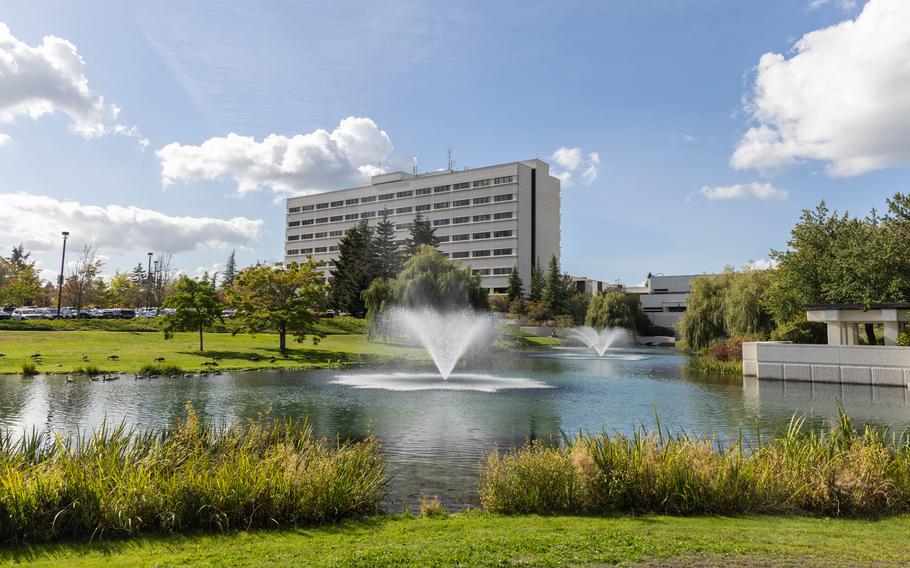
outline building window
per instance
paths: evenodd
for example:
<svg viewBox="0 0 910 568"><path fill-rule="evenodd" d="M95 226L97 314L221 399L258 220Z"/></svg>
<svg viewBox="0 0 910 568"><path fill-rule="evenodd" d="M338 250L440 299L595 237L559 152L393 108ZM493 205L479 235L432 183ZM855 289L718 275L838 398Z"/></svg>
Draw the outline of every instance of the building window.
<svg viewBox="0 0 910 568"><path fill-rule="evenodd" d="M352 198L354 199L349 199L345 200L345 205L355 205L359 203L360 202L359 198Z"/></svg>
<svg viewBox="0 0 910 568"><path fill-rule="evenodd" d="M473 200L473 204L476 205L490 203L491 201L491 197L487 196L486 197L482 197L474 198Z"/></svg>
<svg viewBox="0 0 910 568"><path fill-rule="evenodd" d="M321 224L329 222L327 217L321 217L323 218L319 218L315 219L315 223L317 224Z"/></svg>
<svg viewBox="0 0 910 568"><path fill-rule="evenodd" d="M288 223L288 227L295 227L300 226L300 221L292 221Z"/></svg>
<svg viewBox="0 0 910 568"><path fill-rule="evenodd" d="M327 237L327 233L325 232L318 232L320 233L315 233L314 238L320 239L318 238L323 238Z"/></svg>
<svg viewBox="0 0 910 568"><path fill-rule="evenodd" d="M296 241L300 239L300 235L291 235L287 237L288 242L289 241Z"/></svg>
<svg viewBox="0 0 910 568"><path fill-rule="evenodd" d="M399 198L405 198L413 196L414 192L410 190L406 191L403 191L397 192L396 196Z"/></svg>
<svg viewBox="0 0 910 568"><path fill-rule="evenodd" d="M428 188L422 188L415 190L415 195L428 195L432 192L432 188L426 187Z"/></svg>
<svg viewBox="0 0 910 568"><path fill-rule="evenodd" d="M339 230L334 230L336 231L330 231L329 234L330 237L338 237L343 235L343 231Z"/></svg>
<svg viewBox="0 0 910 568"><path fill-rule="evenodd" d="M467 251L459 251L457 252L453 252L451 255L452 258L468 258L469 256L469 252Z"/></svg>
<svg viewBox="0 0 910 568"><path fill-rule="evenodd" d="M288 249L287 251L287 255L295 255L299 254L299 249Z"/></svg>
<svg viewBox="0 0 910 568"><path fill-rule="evenodd" d="M359 214L355 213L351 214L347 214L344 216L345 220L355 220L359 218Z"/></svg>
<svg viewBox="0 0 910 568"><path fill-rule="evenodd" d="M457 217L452 219L453 224L461 224L468 223L471 217L465 216L462 217Z"/></svg>
<svg viewBox="0 0 910 568"><path fill-rule="evenodd" d="M496 202L500 202L509 201L513 200L513 194L503 194L495 196L494 201Z"/></svg>
<svg viewBox="0 0 910 568"><path fill-rule="evenodd" d="M369 211L361 213L361 218L371 218L376 216L377 212L375 211Z"/></svg>
<svg viewBox="0 0 910 568"><path fill-rule="evenodd" d="M436 203L433 205L433 209L440 209L449 208L450 204L448 201L446 202L442 202Z"/></svg>
<svg viewBox="0 0 910 568"><path fill-rule="evenodd" d="M301 254L312 254L313 250L312 248L304 248L306 249L301 249Z"/></svg>
<svg viewBox="0 0 910 568"><path fill-rule="evenodd" d="M450 224L450 219L438 219L433 221L433 226L437 226L448 225Z"/></svg>
<svg viewBox="0 0 910 568"><path fill-rule="evenodd" d="M457 234L452 236L452 240L455 241L465 241L469 240L470 236L469 234Z"/></svg>
<svg viewBox="0 0 910 568"><path fill-rule="evenodd" d="M477 188L480 187L484 187L488 186L492 184L492 180L490 179L486 179L484 180L478 180L473 182L473 187Z"/></svg>
<svg viewBox="0 0 910 568"><path fill-rule="evenodd" d="M433 188L433 192L436 193L447 192L451 189L449 185L445 185L443 186L437 186Z"/></svg>
<svg viewBox="0 0 910 568"><path fill-rule="evenodd" d="M491 233L489 232L479 232L474 234L473 233L472 238L476 240L481 239L487 239L491 237Z"/></svg>
<svg viewBox="0 0 910 568"><path fill-rule="evenodd" d="M511 183L513 180L513 176L502 176L504 177L500 177L494 178L494 184L496 184Z"/></svg>
<svg viewBox="0 0 910 568"><path fill-rule="evenodd" d="M292 207L288 209L288 213L295 213L300 212L300 207Z"/></svg>
<svg viewBox="0 0 910 568"><path fill-rule="evenodd" d="M391 209L384 209L379 211L379 214L384 217L387 216L391 215L393 212L393 210Z"/></svg>
<svg viewBox="0 0 910 568"><path fill-rule="evenodd" d="M419 212L428 211L432 208L430 204L425 204L423 205L419 205L415 207L415 211Z"/></svg>
<svg viewBox="0 0 910 568"><path fill-rule="evenodd" d="M330 203L330 207L337 207L345 205L343 200L338 200L340 201L334 201Z"/></svg>
<svg viewBox="0 0 910 568"><path fill-rule="evenodd" d="M507 275L511 274L513 268L509 267L500 267L498 268L494 268L493 270L493 274L496 275Z"/></svg>
<svg viewBox="0 0 910 568"><path fill-rule="evenodd" d="M311 233L307 233L309 234L305 234L301 235L301 240L306 240L311 239L315 236Z"/></svg>
<svg viewBox="0 0 910 568"><path fill-rule="evenodd" d="M464 199L462 200L456 200L452 202L452 206L455 207L459 207L466 206L470 205L470 199Z"/></svg>
<svg viewBox="0 0 910 568"><path fill-rule="evenodd" d="M305 205L301 207L301 211L310 211L314 210L315 206L312 204L308 205Z"/></svg>
<svg viewBox="0 0 910 568"><path fill-rule="evenodd" d="M496 238L512 237L513 235L513 231L511 230L501 230L499 231L494 231L493 233L493 237Z"/></svg>
<svg viewBox="0 0 910 568"><path fill-rule="evenodd" d="M438 242L442 243L445 242L449 242L450 240L450 236L446 235L442 236L438 236L437 238Z"/></svg>
<svg viewBox="0 0 910 568"><path fill-rule="evenodd" d="M361 203L368 203L375 202L377 198L375 197L377 196L367 196L360 199Z"/></svg>
<svg viewBox="0 0 910 568"><path fill-rule="evenodd" d="M388 199L393 199L395 195L394 193L389 193L387 194L382 194L378 196L379 201L390 200Z"/></svg>
<svg viewBox="0 0 910 568"><path fill-rule="evenodd" d="M323 246L324 247L315 247L314 250L315 253L323 253L327 252L327 247Z"/></svg>
<svg viewBox="0 0 910 568"><path fill-rule="evenodd" d="M472 275L479 276L491 275L490 274L490 269L486 268L487 269L473 269L472 271Z"/></svg>
<svg viewBox="0 0 910 568"><path fill-rule="evenodd" d="M410 213L413 211L413 207L400 207L396 209L396 214L403 214Z"/></svg>
<svg viewBox="0 0 910 568"><path fill-rule="evenodd" d="M396 230L401 230L410 229L412 225L412 223L400 223L395 226Z"/></svg>
<svg viewBox="0 0 910 568"><path fill-rule="evenodd" d="M473 221L476 222L489 221L491 217L488 213L484 215L476 215L473 217Z"/></svg>
<svg viewBox="0 0 910 568"><path fill-rule="evenodd" d="M316 204L316 209L318 210L325 209L329 208L330 204L327 202L323 203Z"/></svg>
<svg viewBox="0 0 910 568"><path fill-rule="evenodd" d="M496 256L503 256L512 255L513 253L513 249L511 248L504 248L500 249L494 249L493 251L493 255Z"/></svg>
<svg viewBox="0 0 910 568"><path fill-rule="evenodd" d="M513 212L503 212L499 213L495 213L492 217L496 220L512 219L513 217Z"/></svg>
<svg viewBox="0 0 910 568"><path fill-rule="evenodd" d="M301 222L302 225L311 225L315 223L314 219L306 219Z"/></svg>
<svg viewBox="0 0 910 568"><path fill-rule="evenodd" d="M474 257L487 257L491 255L491 254L490 250L476 250L471 252L473 258Z"/></svg>
<svg viewBox="0 0 910 568"><path fill-rule="evenodd" d="M330 219L331 222L343 221L344 217L343 215L338 215L336 216L332 216Z"/></svg>
<svg viewBox="0 0 910 568"><path fill-rule="evenodd" d="M454 190L465 189L471 188L470 187L470 182L466 182L462 183L457 183L452 186Z"/></svg>
<svg viewBox="0 0 910 568"><path fill-rule="evenodd" d="M338 252L339 250L339 246L337 245L333 245L328 247L329 252Z"/></svg>

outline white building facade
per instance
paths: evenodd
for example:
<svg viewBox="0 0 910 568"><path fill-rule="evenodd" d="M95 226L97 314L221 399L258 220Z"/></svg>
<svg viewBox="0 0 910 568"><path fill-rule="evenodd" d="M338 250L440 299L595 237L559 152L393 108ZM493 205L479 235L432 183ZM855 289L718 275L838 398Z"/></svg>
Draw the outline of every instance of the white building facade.
<svg viewBox="0 0 910 568"><path fill-rule="evenodd" d="M402 245L409 236L414 217L419 213L433 224L442 254L469 267L481 280L481 285L494 293L504 293L513 265L517 268L527 291L533 264L539 261L545 265L552 256L560 257L560 181L549 174L549 164L538 159L458 171L450 170L421 174L395 172L373 176L369 185L287 199L285 254L285 264L304 261L309 257L322 262L323 277L328 278L338 254L338 245L345 231L366 218L372 227L386 214L396 227L396 238Z"/></svg>
<svg viewBox="0 0 910 568"><path fill-rule="evenodd" d="M691 282L695 275L649 275L643 286L625 288L627 293L639 295L642 308L654 325L670 328L674 328L682 317L686 310L688 296L691 291Z"/></svg>

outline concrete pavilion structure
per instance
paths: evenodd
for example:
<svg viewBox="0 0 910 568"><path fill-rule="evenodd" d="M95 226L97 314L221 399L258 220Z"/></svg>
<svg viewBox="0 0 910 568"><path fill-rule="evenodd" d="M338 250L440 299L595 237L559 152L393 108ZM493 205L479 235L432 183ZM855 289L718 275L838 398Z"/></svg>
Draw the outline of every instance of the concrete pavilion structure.
<svg viewBox="0 0 910 568"><path fill-rule="evenodd" d="M881 325L884 330L884 346L895 346L899 334L904 326L910 324L910 303L873 304L867 308L854 304L832 304L807 306L807 315L808 321L825 323L827 327L827 339L828 345L860 345L859 338L863 331L861 327L866 324Z"/></svg>

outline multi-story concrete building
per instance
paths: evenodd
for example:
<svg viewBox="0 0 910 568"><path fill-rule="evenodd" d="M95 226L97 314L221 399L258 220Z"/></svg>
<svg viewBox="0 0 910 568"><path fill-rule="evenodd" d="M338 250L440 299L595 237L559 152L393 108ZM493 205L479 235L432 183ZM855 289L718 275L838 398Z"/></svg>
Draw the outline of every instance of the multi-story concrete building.
<svg viewBox="0 0 910 568"><path fill-rule="evenodd" d="M630 287L625 288L626 293L639 295L640 300L643 310L648 316L654 325L672 328L678 323L686 309L688 295L691 290L691 281L696 275L678 275L668 276L660 275L654 276L649 274L647 279L642 286Z"/></svg>
<svg viewBox="0 0 910 568"><path fill-rule="evenodd" d="M439 248L443 254L466 265L481 278L482 285L495 293L504 292L513 266L517 267L526 288L530 282L532 265L536 262L547 263L552 255L560 256L560 181L549 174L549 165L538 159L458 171L450 170L420 174L396 172L373 176L369 185L287 199L285 263L305 260L308 256L323 263L323 272L327 279L337 257L339 242L345 231L365 218L374 226L386 213L395 225L397 239L402 245L408 237L412 220L419 213L431 222L440 241Z"/></svg>

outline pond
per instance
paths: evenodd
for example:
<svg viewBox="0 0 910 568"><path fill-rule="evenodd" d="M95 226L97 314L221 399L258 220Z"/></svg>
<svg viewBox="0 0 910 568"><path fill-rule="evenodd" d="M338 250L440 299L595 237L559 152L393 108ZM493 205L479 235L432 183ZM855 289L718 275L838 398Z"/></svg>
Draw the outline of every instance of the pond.
<svg viewBox="0 0 910 568"><path fill-rule="evenodd" d="M910 427L910 393L904 388L764 382L733 377L692 376L686 369L686 357L666 348L611 349L603 359L581 349L552 347L468 364L445 383L430 368L331 370L299 372L240 372L192 378L90 382L84 377L69 385L62 376L0 377L0 427L17 431L35 428L65 432L90 429L105 419L143 426L168 425L190 401L200 415L224 424L265 414L310 418L320 436L358 438L372 432L382 438L391 476L387 509L398 510L405 504L415 505L421 496L437 496L452 509L477 504L476 478L484 454L496 448L515 447L532 438L558 441L564 433L601 430L630 432L638 427L655 428L655 413L663 428L731 439L741 435L754 440L758 423L765 435L785 427L795 412L822 423L836 416L839 401L856 421L886 425L899 431Z"/></svg>

